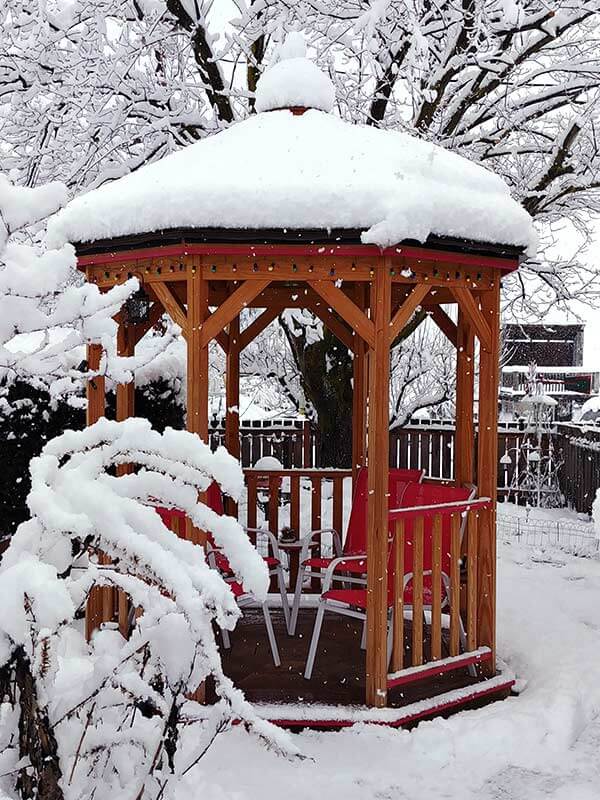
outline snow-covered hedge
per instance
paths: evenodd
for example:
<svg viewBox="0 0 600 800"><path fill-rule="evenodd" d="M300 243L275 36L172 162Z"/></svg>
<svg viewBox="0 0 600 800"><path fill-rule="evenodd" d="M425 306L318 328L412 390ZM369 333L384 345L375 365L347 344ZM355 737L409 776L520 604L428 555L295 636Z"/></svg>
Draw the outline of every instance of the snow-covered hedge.
<svg viewBox="0 0 600 800"><path fill-rule="evenodd" d="M244 485L241 467L222 447L213 453L199 438L184 431L155 432L147 421L136 418L119 423L104 419L81 431L68 431L48 443L31 465L32 489L28 498L31 519L21 524L0 564L0 595L4 600L0 624L0 692L5 704L0 720L0 790L12 797L26 782L33 793L48 785L54 793L45 795L60 800L68 786L68 798L121 798L124 787L135 788L127 797L170 797L167 788L185 778L215 735L235 716L279 750L293 750L286 737L258 718L223 672L213 626L231 630L241 614L227 582L206 564L202 548L175 535L165 527L152 505L181 509L196 526L210 532L228 559L238 580L260 600L265 598L269 579L264 563L235 519L215 513L197 498L215 479L224 492L237 499ZM122 591L141 612L127 641L117 630L99 630L88 645L80 622L93 584ZM211 674L219 700L208 722L195 719L190 696ZM136 472L116 477L117 465L137 464ZM100 554L110 557L110 565L99 564ZM23 735L17 736L20 715Z"/></svg>

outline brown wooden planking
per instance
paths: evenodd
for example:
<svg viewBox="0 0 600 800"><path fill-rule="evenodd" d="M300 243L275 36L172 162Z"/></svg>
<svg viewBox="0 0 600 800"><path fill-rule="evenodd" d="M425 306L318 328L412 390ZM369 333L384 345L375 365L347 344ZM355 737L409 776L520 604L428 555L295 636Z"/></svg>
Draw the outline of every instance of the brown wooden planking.
<svg viewBox="0 0 600 800"><path fill-rule="evenodd" d="M395 524L394 549L394 590L393 621L393 640L391 666L391 671L396 672L404 668L404 520L398 519Z"/></svg>
<svg viewBox="0 0 600 800"><path fill-rule="evenodd" d="M321 504L322 494L322 481L320 476L314 473L311 479L311 530L320 530L322 526L322 520L321 516L322 512ZM319 578L311 578L311 591L315 592L319 592L321 588L321 583ZM321 557L321 551L320 544L311 550L312 557Z"/></svg>
<svg viewBox="0 0 600 800"><path fill-rule="evenodd" d="M475 650L477 646L477 626L478 574L478 512L474 511L470 511L467 515L468 531L467 554L467 650Z"/></svg>
<svg viewBox="0 0 600 800"><path fill-rule="evenodd" d="M86 390L87 401L86 424L92 425L105 414L105 380L102 375L87 381ZM103 622L104 598L102 587L91 587L86 606L86 639L90 639L93 632ZM87 358L89 371L95 371L99 369L103 350L100 344L87 345ZM99 558L101 564L103 559Z"/></svg>
<svg viewBox="0 0 600 800"><path fill-rule="evenodd" d="M208 408L209 362L208 344L201 345L201 333L203 322L208 313L208 287L201 274L201 260L196 256L196 262L188 274L188 302L187 317L188 321L187 354L187 430L200 436L203 441L208 442ZM204 534L193 526L189 518L186 522L188 538L195 543L204 543Z"/></svg>
<svg viewBox="0 0 600 800"><path fill-rule="evenodd" d="M482 646L490 646L493 658L483 666L486 675L495 675L496 621L496 506L498 455L498 415L497 406L500 360L500 281L498 276L492 290L481 295L482 312L491 330L491 348L489 352L482 349L480 355L478 464L478 486L480 495L492 498L492 508L480 512L478 527L478 610L477 641Z"/></svg>
<svg viewBox="0 0 600 800"><path fill-rule="evenodd" d="M332 527L339 535L341 539L343 536L343 477L334 477L333 482L333 497L332 520Z"/></svg>
<svg viewBox="0 0 600 800"><path fill-rule="evenodd" d="M492 337L492 333L489 320L479 307L478 303L469 289L457 287L451 290L459 305L460 309L468 319L479 339L483 349L487 351L491 350L493 346Z"/></svg>
<svg viewBox="0 0 600 800"><path fill-rule="evenodd" d="M319 294L340 316L351 328L357 334L372 348L374 344L374 326L372 320L368 319L363 310L339 288L330 280L310 280L309 284L315 292Z"/></svg>
<svg viewBox="0 0 600 800"><path fill-rule="evenodd" d="M290 478L290 526L298 539L300 535L300 476L297 475Z"/></svg>
<svg viewBox="0 0 600 800"><path fill-rule="evenodd" d="M412 588L413 594L412 617L412 666L418 666L423 664L423 561L424 517L416 517L413 524L413 571Z"/></svg>
<svg viewBox="0 0 600 800"><path fill-rule="evenodd" d="M473 410L475 361L474 356L474 343L473 330L463 310L459 308L457 334L457 365L456 388L456 426L454 458L455 464L455 478L459 486L474 482L474 433Z"/></svg>
<svg viewBox="0 0 600 800"><path fill-rule="evenodd" d="M431 287L428 285L416 284L404 302L393 316L390 322L390 337L392 342L397 337L408 323L415 312L429 292Z"/></svg>
<svg viewBox="0 0 600 800"><path fill-rule="evenodd" d="M257 487L258 477L256 474L248 473L246 474L247 496L247 526L251 528L257 528Z"/></svg>
<svg viewBox="0 0 600 800"><path fill-rule="evenodd" d="M431 589L432 593L431 614L431 660L439 660L441 657L441 593L442 585L441 568L442 554L441 550L442 546L442 517L438 514L433 518L432 537L432 570L431 579L432 585Z"/></svg>
<svg viewBox="0 0 600 800"><path fill-rule="evenodd" d="M277 537L279 532L279 497L280 479L275 476L270 476L268 487L269 491L268 508L268 527L275 537Z"/></svg>
<svg viewBox="0 0 600 800"><path fill-rule="evenodd" d="M366 701L368 705L379 707L385 706L387 699L387 622L388 616L387 593L388 528L389 422L390 323L391 315L391 275L386 260L382 258L382 262L377 270L371 298L371 323L374 331L372 351L369 356L368 494L367 575L367 643L366 666ZM363 311L357 310L364 318Z"/></svg>
<svg viewBox="0 0 600 800"><path fill-rule="evenodd" d="M236 288L218 307L210 316L206 317L202 325L199 341L200 346L205 346L236 317L237 317L244 308L255 299L260 292L269 285L270 280L264 279L258 282L246 281Z"/></svg>
<svg viewBox="0 0 600 800"><path fill-rule="evenodd" d="M461 601L460 590L460 571L461 549L460 535L461 517L457 514L452 514L451 520L450 584L450 644L449 646L450 656L455 656L459 654L460 644L460 605Z"/></svg>

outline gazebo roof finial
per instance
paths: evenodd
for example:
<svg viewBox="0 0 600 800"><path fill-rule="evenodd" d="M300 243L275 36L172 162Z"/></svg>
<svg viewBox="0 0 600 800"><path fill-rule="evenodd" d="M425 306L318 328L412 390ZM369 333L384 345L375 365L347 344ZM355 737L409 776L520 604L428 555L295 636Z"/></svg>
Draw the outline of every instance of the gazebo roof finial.
<svg viewBox="0 0 600 800"><path fill-rule="evenodd" d="M331 80L307 55L306 40L300 32L289 32L279 50L278 61L263 73L257 85L255 108L259 112L288 108L293 109L306 109L311 108L327 112L332 111L335 100L335 88Z"/></svg>

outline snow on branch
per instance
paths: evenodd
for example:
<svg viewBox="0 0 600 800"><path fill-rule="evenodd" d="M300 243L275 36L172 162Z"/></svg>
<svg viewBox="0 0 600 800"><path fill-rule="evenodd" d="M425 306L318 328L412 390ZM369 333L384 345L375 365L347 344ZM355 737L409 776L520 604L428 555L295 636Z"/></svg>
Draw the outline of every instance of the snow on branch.
<svg viewBox="0 0 600 800"><path fill-rule="evenodd" d="M130 785L151 798L182 780L216 733L237 719L282 753L296 752L286 736L260 718L223 673L213 625L232 630L241 614L227 581L207 565L203 548L168 531L154 506L179 509L197 526L208 532L229 561L238 581L261 602L267 596L268 574L263 561L235 519L218 515L197 498L215 480L224 492L238 499L244 482L240 466L222 447L213 453L196 435L169 429L160 435L144 420L133 418L121 423L103 419L81 432L69 431L48 443L31 465L32 488L28 501L32 519L20 525L0 565L0 587L5 611L0 622L0 673L23 663L31 673L36 699L59 746L52 756L78 799L92 796L109 799L118 786ZM96 632L88 646L78 624L93 586L123 593L130 600L132 630L128 639L110 627ZM208 722L195 721L190 695L212 675L218 701ZM135 472L118 475L117 466L135 464Z"/></svg>
<svg viewBox="0 0 600 800"><path fill-rule="evenodd" d="M66 203L67 193L64 185L55 183L33 189L13 186L4 175L0 175L0 381L5 383L19 377L36 380L53 387L58 394L80 389L82 380L95 374L78 369L83 345L88 341L103 344L107 352L102 364L103 373L127 381L132 379L132 373L123 360L118 358L112 346L116 329L113 318L127 299L137 288L137 280L133 279L104 293L93 284L75 285L75 251L69 244L55 250L45 249L23 242L23 230L42 221Z"/></svg>

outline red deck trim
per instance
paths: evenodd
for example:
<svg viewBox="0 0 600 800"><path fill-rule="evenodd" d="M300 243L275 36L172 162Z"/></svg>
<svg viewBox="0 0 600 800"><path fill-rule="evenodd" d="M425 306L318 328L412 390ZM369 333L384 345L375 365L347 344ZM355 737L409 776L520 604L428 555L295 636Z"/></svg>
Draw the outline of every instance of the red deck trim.
<svg viewBox="0 0 600 800"><path fill-rule="evenodd" d="M307 720L281 719L269 720L275 725L286 728L295 727L318 728L325 727L334 729L351 727L356 724L371 724L397 728L404 726L425 718L440 714L451 709L456 708L485 697L508 692L514 685L516 679L512 678L503 683L487 686L485 682L480 684L481 688L473 687L473 691L461 697L435 704L418 712L414 712L401 716L394 720L388 721L381 721L375 720L366 722L353 720Z"/></svg>
<svg viewBox="0 0 600 800"><path fill-rule="evenodd" d="M459 669L491 660L493 651L489 650L488 652L480 653L468 653L451 659L443 660L439 662L433 662L424 669L412 671L408 670L403 674L398 674L398 676L393 678L388 678L387 686L390 688L436 676L457 669Z"/></svg>
<svg viewBox="0 0 600 800"><path fill-rule="evenodd" d="M374 245L346 245L318 244L314 245L262 244L253 245L241 244L221 244L182 243L160 247L151 247L84 255L78 256L78 267L109 264L117 262L141 259L177 257L187 255L222 255L244 257L279 256L320 256L335 255L349 257L405 256L410 258L435 261L435 262L476 268L489 267L506 272L510 272L518 268L518 259L476 255L472 254L402 245L381 249Z"/></svg>

